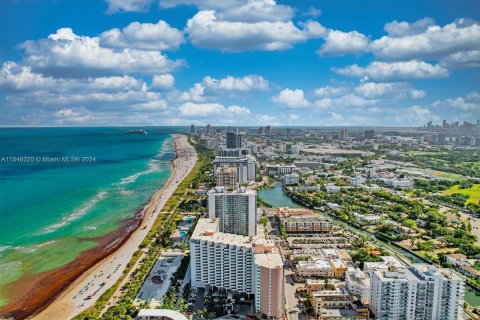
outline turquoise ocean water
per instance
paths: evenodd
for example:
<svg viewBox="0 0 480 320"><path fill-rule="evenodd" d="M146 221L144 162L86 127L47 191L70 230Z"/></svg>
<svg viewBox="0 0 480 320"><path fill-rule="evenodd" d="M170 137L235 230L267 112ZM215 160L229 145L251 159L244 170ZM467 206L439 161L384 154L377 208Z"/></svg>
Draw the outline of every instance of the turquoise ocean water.
<svg viewBox="0 0 480 320"><path fill-rule="evenodd" d="M96 246L95 238L115 231L123 220L134 216L136 212L167 180L171 172L171 161L174 156L172 133L183 132L183 128L149 127L146 135L134 135L125 133L133 128L0 128L0 305L8 303L2 295L2 289L7 284L26 276L56 268L73 260L85 250Z"/></svg>

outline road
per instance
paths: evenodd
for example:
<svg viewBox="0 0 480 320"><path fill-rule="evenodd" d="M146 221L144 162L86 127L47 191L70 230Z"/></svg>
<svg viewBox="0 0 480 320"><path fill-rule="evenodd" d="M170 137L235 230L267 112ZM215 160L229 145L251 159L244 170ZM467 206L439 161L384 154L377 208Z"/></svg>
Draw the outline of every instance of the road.
<svg viewBox="0 0 480 320"><path fill-rule="evenodd" d="M296 288L300 286L295 284L292 278L293 271L289 269L285 269L284 291L285 297L285 304L286 312L288 320L306 320L309 318L301 312L300 308L302 304L299 300L296 295Z"/></svg>

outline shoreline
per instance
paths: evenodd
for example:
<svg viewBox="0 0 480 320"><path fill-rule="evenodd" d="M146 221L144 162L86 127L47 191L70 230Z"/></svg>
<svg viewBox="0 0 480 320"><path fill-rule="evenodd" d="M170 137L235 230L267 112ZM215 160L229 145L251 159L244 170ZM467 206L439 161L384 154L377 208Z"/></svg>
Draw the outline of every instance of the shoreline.
<svg viewBox="0 0 480 320"><path fill-rule="evenodd" d="M116 231L95 239L99 243L96 247L85 251L73 261L61 267L36 275L26 277L7 286L7 290L12 291L12 302L0 309L0 314L5 318L23 319L27 318L42 319L62 319L71 318L89 307L109 288L116 282L140 244L147 235L161 210L179 184L189 173L197 161L197 156L195 150L188 142L185 135L173 134L175 149L175 157L172 161L172 171L169 178L161 188L151 196L147 203L137 211L134 217L124 220ZM83 300L87 295L94 295L90 300ZM84 288L85 292L81 296L79 292Z"/></svg>

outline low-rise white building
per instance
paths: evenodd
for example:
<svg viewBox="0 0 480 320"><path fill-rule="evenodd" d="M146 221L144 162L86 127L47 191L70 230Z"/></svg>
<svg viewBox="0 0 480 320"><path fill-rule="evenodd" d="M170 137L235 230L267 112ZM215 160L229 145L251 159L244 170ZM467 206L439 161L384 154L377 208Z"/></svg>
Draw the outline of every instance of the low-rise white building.
<svg viewBox="0 0 480 320"><path fill-rule="evenodd" d="M333 184L326 184L325 186L327 193L336 193L340 192L341 189L342 188Z"/></svg>
<svg viewBox="0 0 480 320"><path fill-rule="evenodd" d="M299 275L307 277L312 276L329 277L333 277L334 273L333 267L331 265L329 259L323 259L319 258L312 261L300 261L297 266L297 272Z"/></svg>
<svg viewBox="0 0 480 320"><path fill-rule="evenodd" d="M300 152L301 147L298 145L292 145L291 148L291 153L293 154L297 154L297 156Z"/></svg>
<svg viewBox="0 0 480 320"><path fill-rule="evenodd" d="M351 294L357 296L363 304L368 304L370 300L370 277L368 273L357 268L350 271L350 270L345 273L345 283L346 287Z"/></svg>
<svg viewBox="0 0 480 320"><path fill-rule="evenodd" d="M349 184L353 186L358 187L362 185L366 182L366 178L362 176L355 176L357 177L353 177L349 178Z"/></svg>
<svg viewBox="0 0 480 320"><path fill-rule="evenodd" d="M299 181L299 175L296 173L292 173L290 174L285 174L284 177L284 184L287 185L297 184Z"/></svg>
<svg viewBox="0 0 480 320"><path fill-rule="evenodd" d="M370 215L364 215L356 212L355 211L354 216L358 221L369 224L377 224L380 222L381 216L372 214Z"/></svg>

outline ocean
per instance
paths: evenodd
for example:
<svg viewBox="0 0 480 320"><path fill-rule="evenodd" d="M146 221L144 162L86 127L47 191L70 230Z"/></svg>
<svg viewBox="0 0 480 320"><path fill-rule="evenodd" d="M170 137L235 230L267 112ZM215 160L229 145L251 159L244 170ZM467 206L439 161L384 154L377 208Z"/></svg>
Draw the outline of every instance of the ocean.
<svg viewBox="0 0 480 320"><path fill-rule="evenodd" d="M117 127L97 128L0 128L0 306L8 304L4 287L8 284L23 278L60 267L72 261L84 251L93 248L97 245L96 239L117 230L122 221L132 217L167 180L171 173L171 161L175 155L172 133L185 132L185 128L161 127L132 128L126 127ZM129 130L146 129L148 135L126 134Z"/></svg>

